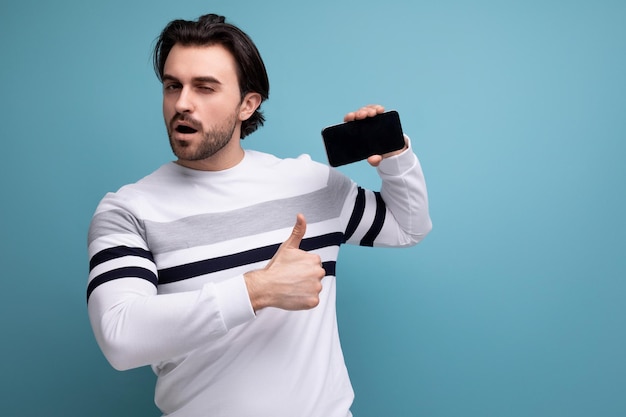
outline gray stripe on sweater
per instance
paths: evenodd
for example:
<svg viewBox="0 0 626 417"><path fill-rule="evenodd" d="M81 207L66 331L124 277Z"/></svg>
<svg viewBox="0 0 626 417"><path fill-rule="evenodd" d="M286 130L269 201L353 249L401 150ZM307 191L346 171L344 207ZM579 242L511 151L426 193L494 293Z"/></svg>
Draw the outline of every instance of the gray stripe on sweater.
<svg viewBox="0 0 626 417"><path fill-rule="evenodd" d="M146 241L153 254L163 253L186 248L212 244L281 229L293 227L297 213L303 213L309 224L339 217L342 208L352 183L345 177L331 169L327 186L319 190L296 196L257 204L236 210L220 213L210 213L186 217L170 222L158 222L147 220L142 221L121 210L105 211L94 216L88 238L90 242L102 236L117 233L139 233Z"/></svg>

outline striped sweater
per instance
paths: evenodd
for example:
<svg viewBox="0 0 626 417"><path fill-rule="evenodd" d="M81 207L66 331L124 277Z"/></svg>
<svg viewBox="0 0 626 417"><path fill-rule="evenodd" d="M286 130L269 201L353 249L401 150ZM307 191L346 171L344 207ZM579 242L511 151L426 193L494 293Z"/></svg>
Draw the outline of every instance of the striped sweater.
<svg viewBox="0 0 626 417"><path fill-rule="evenodd" d="M248 149L241 163L230 169L217 172L194 171L170 162L138 182L104 196L93 217L88 238L90 270L87 292L89 318L100 348L116 370L151 365L157 376L155 402L164 415L179 417L211 416L349 417L353 394L339 342L335 308L335 264L340 246L345 243L373 246L410 246L421 240L430 229L425 182L418 160L411 151L384 160L378 168L382 181L381 193L364 190L340 172L313 161L305 155L295 159L282 159ZM326 270L319 306L311 310L291 312L273 308L253 311L242 274L264 266L291 232L297 213L304 213L308 228L300 248L319 254Z"/></svg>

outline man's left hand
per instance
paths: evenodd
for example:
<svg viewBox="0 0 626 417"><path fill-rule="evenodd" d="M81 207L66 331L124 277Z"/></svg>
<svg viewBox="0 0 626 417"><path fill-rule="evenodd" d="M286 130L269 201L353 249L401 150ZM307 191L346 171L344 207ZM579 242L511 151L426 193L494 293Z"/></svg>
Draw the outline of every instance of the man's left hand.
<svg viewBox="0 0 626 417"><path fill-rule="evenodd" d="M379 114L384 113L385 109L382 105L374 104L362 107L355 111L349 113L344 116L344 122L364 119L368 117L373 117ZM374 155L370 156L367 160L370 165L376 168L384 158L387 158L401 153L407 149L408 145L405 143L405 147L397 151L392 152L381 155Z"/></svg>

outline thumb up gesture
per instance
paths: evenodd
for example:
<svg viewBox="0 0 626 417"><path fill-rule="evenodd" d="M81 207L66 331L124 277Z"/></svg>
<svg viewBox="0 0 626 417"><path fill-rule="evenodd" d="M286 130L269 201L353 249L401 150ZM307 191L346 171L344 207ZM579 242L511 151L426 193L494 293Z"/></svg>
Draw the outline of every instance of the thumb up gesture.
<svg viewBox="0 0 626 417"><path fill-rule="evenodd" d="M289 310L304 310L316 307L319 303L319 294L322 289L321 279L325 276L325 271L322 267L321 258L317 255L306 252L300 249L300 245L306 230L306 220L302 214L298 214L295 225L290 236L281 245L264 269L247 272L244 276L251 302L255 311L268 307L274 307Z"/></svg>

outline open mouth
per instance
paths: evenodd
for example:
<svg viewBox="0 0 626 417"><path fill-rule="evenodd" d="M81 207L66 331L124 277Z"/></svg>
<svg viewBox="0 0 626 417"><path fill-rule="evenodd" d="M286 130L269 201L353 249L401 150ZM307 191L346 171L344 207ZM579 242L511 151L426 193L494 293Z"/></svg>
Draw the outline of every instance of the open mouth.
<svg viewBox="0 0 626 417"><path fill-rule="evenodd" d="M176 132L184 134L192 134L197 132L197 130L189 126L183 125L179 125L175 128Z"/></svg>

